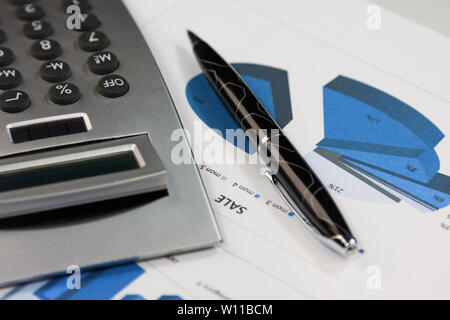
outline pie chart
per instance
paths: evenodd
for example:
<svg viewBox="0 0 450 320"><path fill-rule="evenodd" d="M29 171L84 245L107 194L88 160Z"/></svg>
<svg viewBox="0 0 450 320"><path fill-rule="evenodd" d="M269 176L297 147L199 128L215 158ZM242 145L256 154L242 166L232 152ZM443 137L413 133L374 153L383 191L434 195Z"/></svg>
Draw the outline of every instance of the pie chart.
<svg viewBox="0 0 450 320"><path fill-rule="evenodd" d="M343 76L339 76L323 87L324 115L324 139L317 144L316 152L336 164L344 167L348 172L357 176L367 178L374 186L407 198L432 211L446 207L450 200L450 177L439 172L440 164L435 148L445 136L432 122L409 105L382 91L355 80Z"/></svg>

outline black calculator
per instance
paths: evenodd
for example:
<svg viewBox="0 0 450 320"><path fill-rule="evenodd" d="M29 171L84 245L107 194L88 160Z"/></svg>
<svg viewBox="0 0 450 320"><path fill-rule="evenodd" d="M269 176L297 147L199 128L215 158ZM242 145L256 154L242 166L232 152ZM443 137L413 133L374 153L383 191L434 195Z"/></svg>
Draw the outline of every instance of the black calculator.
<svg viewBox="0 0 450 320"><path fill-rule="evenodd" d="M91 268L156 257L208 247L217 243L221 238L197 168L188 150L189 163L178 163L172 159L174 148L190 150L174 106L150 49L124 4L119 0L0 0L0 286L62 273L71 265ZM175 131L180 138L171 139Z"/></svg>

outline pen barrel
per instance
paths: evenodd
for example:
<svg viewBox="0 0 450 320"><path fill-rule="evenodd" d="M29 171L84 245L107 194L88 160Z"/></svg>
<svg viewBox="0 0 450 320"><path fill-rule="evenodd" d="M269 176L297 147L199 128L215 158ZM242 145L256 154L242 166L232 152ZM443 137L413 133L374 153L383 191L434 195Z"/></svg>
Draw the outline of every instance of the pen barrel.
<svg viewBox="0 0 450 320"><path fill-rule="evenodd" d="M194 49L195 54L204 74L228 109L244 131L251 130L256 133L256 138L266 136L265 131L269 139L273 130L280 131L279 127L259 100L240 76L230 65L205 42L200 42L195 44ZM254 137L250 137L251 143L258 143L254 141Z"/></svg>
<svg viewBox="0 0 450 320"><path fill-rule="evenodd" d="M218 88L218 94L236 120L245 131L254 147L266 161L276 165L270 166L277 168L277 172L272 172L292 200L291 204L297 212L301 212L311 223L312 228L326 238L331 238L337 235L341 235L347 240L353 239L348 226L334 201L324 185L288 139L256 96L235 71L225 68L223 70L209 71L207 76L210 82L215 81L214 85Z"/></svg>
<svg viewBox="0 0 450 320"><path fill-rule="evenodd" d="M264 153L263 157L268 161L276 164L277 172L272 172L273 178L283 190L283 194L295 211L311 229L327 240L330 240L342 248L348 249L347 245L355 241L340 211L325 187L310 167L297 151L289 140L283 134L279 127L263 105L236 71L225 61L208 45L201 41L194 44L194 52L205 75L234 118L245 131L251 142L259 153Z"/></svg>
<svg viewBox="0 0 450 320"><path fill-rule="evenodd" d="M277 171L272 173L286 194L290 204L297 213L303 214L310 227L327 239L332 239L337 236L342 236L348 243L354 238L334 200L328 192L326 187L306 162L296 150L290 141L282 133L280 136L274 137L266 142L267 153L271 159L277 163Z"/></svg>

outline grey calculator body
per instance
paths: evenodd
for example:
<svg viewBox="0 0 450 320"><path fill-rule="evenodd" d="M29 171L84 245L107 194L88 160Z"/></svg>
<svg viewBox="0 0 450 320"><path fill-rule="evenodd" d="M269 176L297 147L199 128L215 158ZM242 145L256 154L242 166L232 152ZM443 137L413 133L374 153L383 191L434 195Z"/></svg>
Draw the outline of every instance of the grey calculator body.
<svg viewBox="0 0 450 320"><path fill-rule="evenodd" d="M78 32L65 29L66 15L62 12L60 0L38 1L47 13L45 19L54 25L54 33L50 38L59 42L63 50L60 59L70 64L73 72L69 80L79 88L82 97L71 105L57 105L49 101L47 93L51 85L36 75L43 62L30 56L30 47L34 41L24 38L22 30L23 23L14 16L14 7L6 1L0 3L0 28L6 32L8 39L2 46L13 50L16 57L11 66L19 70L23 76L23 82L17 89L27 93L31 101L30 107L19 113L0 113L0 285L12 284L19 281L39 279L48 275L63 274L68 266L77 265L84 269L156 257L208 247L220 241L220 234L195 164L174 164L171 159L172 148L179 143L186 144L186 140L171 141L172 132L182 127L157 66L146 43L124 5L118 0L89 0L93 10L101 22L99 29L109 36L110 43L107 49L118 57L121 66L113 72L128 80L130 90L120 98L105 98L97 92L96 87L101 76L90 73L85 63L92 53L84 52L77 47ZM85 123L84 132L14 143L11 136L11 128L64 121L76 119ZM14 182L1 185L1 179L6 177ZM69 176L77 170L83 174L78 177Z"/></svg>

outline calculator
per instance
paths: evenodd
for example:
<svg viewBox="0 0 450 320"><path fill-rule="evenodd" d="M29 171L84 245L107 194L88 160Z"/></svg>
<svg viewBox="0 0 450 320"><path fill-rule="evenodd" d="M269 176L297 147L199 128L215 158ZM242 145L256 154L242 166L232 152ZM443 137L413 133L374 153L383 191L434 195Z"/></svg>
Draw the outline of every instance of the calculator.
<svg viewBox="0 0 450 320"><path fill-rule="evenodd" d="M197 169L194 164L175 165L171 160L171 151L176 143L187 144L186 140L171 142L172 131L182 128L168 92L148 45L121 0L0 0L0 253L0 284L57 273L72 264L88 267L148 258L211 246L221 238ZM78 212L84 213L82 223L72 217ZM115 205L98 205L116 200Z"/></svg>

